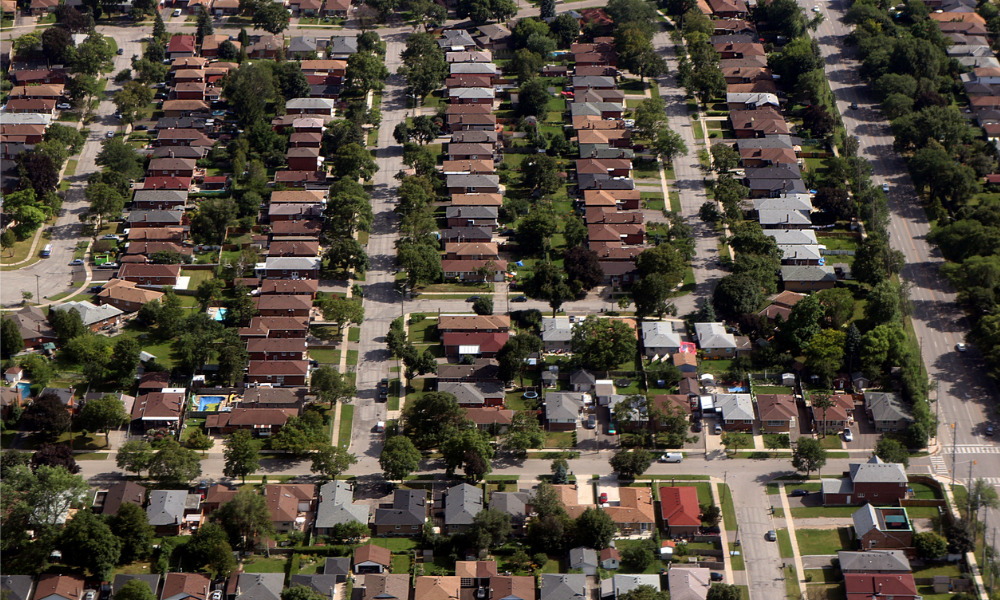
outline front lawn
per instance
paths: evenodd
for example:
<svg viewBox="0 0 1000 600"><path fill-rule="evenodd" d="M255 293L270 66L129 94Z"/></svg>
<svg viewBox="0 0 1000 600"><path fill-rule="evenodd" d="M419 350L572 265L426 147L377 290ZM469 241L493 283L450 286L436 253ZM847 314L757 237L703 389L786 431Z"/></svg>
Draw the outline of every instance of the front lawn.
<svg viewBox="0 0 1000 600"><path fill-rule="evenodd" d="M344 403L341 406L340 422L338 436L338 446L346 448L350 445L353 427L354 405Z"/></svg>
<svg viewBox="0 0 1000 600"><path fill-rule="evenodd" d="M804 556L813 555L832 555L842 550L854 549L854 545L850 528L846 527L841 527L837 529L801 529L796 531L796 535L800 554Z"/></svg>
<svg viewBox="0 0 1000 600"><path fill-rule="evenodd" d="M551 431L546 433L544 448L572 448L575 444L575 431Z"/></svg>

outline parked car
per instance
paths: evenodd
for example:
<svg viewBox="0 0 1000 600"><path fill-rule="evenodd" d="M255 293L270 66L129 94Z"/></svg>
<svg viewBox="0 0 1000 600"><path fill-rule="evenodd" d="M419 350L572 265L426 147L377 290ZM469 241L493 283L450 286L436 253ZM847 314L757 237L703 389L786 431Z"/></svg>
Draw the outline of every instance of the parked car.
<svg viewBox="0 0 1000 600"><path fill-rule="evenodd" d="M724 580L724 577L722 573L714 571L710 573L710 577L711 581L720 582Z"/></svg>
<svg viewBox="0 0 1000 600"><path fill-rule="evenodd" d="M67 103L59 103L58 105L57 103L57 108L61 110L71 110L72 108L71 104Z"/></svg>
<svg viewBox="0 0 1000 600"><path fill-rule="evenodd" d="M994 428L992 425L988 425L985 431L986 435L992 437L994 434Z"/></svg>
<svg viewBox="0 0 1000 600"><path fill-rule="evenodd" d="M106 138L110 139L115 137L115 132L113 131L109 131L107 132L106 133Z"/></svg>
<svg viewBox="0 0 1000 600"><path fill-rule="evenodd" d="M883 183L881 187L882 191L886 193L890 192L889 191L889 184L887 183Z"/></svg>
<svg viewBox="0 0 1000 600"><path fill-rule="evenodd" d="M123 55L124 53L124 49L122 48L118 48L116 54L119 55Z"/></svg>
<svg viewBox="0 0 1000 600"><path fill-rule="evenodd" d="M148 126L144 125L138 125L133 128L137 131L144 131L148 130Z"/></svg>
<svg viewBox="0 0 1000 600"><path fill-rule="evenodd" d="M722 426L719 424L715 424L714 427L714 433L717 434L722 434L723 430Z"/></svg>
<svg viewBox="0 0 1000 600"><path fill-rule="evenodd" d="M794 489L790 494L790 496L795 497L807 496L810 492L808 490L802 489Z"/></svg>
<svg viewBox="0 0 1000 600"><path fill-rule="evenodd" d="M853 435L850 429L845 429L843 433L843 437L845 441L849 442L853 441Z"/></svg>
<svg viewBox="0 0 1000 600"><path fill-rule="evenodd" d="M84 263L83 259L73 259L75 260L71 261L70 265L76 266L77 265L83 265Z"/></svg>
<svg viewBox="0 0 1000 600"><path fill-rule="evenodd" d="M105 234L102 238L102 239L107 240L118 240L118 236L114 234Z"/></svg>
<svg viewBox="0 0 1000 600"><path fill-rule="evenodd" d="M182 12L182 10L178 8L179 9L175 9L172 13L172 16L175 17L181 16Z"/></svg>
<svg viewBox="0 0 1000 600"><path fill-rule="evenodd" d="M959 352L965 352L967 349L967 345L964 343L957 343L956 346L956 350Z"/></svg>
<svg viewBox="0 0 1000 600"><path fill-rule="evenodd" d="M586 424L585 422L585 427L589 429L595 429L597 424L597 418L595 414L590 414L587 419Z"/></svg>
<svg viewBox="0 0 1000 600"><path fill-rule="evenodd" d="M853 110L857 110L859 108L857 103L856 102L852 102L849 108Z"/></svg>
<svg viewBox="0 0 1000 600"><path fill-rule="evenodd" d="M702 431L702 425L701 421L694 421L691 426L691 431L695 433L698 433Z"/></svg>
<svg viewBox="0 0 1000 600"><path fill-rule="evenodd" d="M513 302L525 302L529 299L526 296L522 295L518 296L517 296L512 299Z"/></svg>
<svg viewBox="0 0 1000 600"><path fill-rule="evenodd" d="M599 503L604 504L608 502L608 494L606 493L601 493L599 497Z"/></svg>
<svg viewBox="0 0 1000 600"><path fill-rule="evenodd" d="M117 263L113 262L108 262L99 266L98 268L105 269L111 269L118 268L118 267Z"/></svg>
<svg viewBox="0 0 1000 600"><path fill-rule="evenodd" d="M776 540L776 531L774 530L768 530L765 535L765 539L768 541L775 542Z"/></svg>
<svg viewBox="0 0 1000 600"><path fill-rule="evenodd" d="M215 590L211 593L210 600L222 600L222 591L220 590Z"/></svg>
<svg viewBox="0 0 1000 600"><path fill-rule="evenodd" d="M617 435L617 433L616 428L614 423L610 423L608 429L608 435Z"/></svg>
<svg viewBox="0 0 1000 600"><path fill-rule="evenodd" d="M480 298L480 296L474 295L475 296L470 296L465 300L468 302L472 303L478 301Z"/></svg>
<svg viewBox="0 0 1000 600"><path fill-rule="evenodd" d="M375 426L375 429L374 429L376 433L384 433L385 431L385 422L383 421L378 421Z"/></svg>
<svg viewBox="0 0 1000 600"><path fill-rule="evenodd" d="M667 463L678 463L682 462L683 458L683 454L676 452L668 452L661 455L658 462Z"/></svg>

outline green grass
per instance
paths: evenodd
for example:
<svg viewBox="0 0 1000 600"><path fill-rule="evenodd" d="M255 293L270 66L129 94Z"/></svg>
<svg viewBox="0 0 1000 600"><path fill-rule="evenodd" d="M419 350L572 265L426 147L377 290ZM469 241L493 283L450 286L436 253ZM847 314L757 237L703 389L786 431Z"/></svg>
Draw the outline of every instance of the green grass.
<svg viewBox="0 0 1000 600"><path fill-rule="evenodd" d="M830 433L823 437L819 438L820 443L822 447L828 450L839 450L843 449L843 445L839 436L835 433Z"/></svg>
<svg viewBox="0 0 1000 600"><path fill-rule="evenodd" d="M348 341L353 342L359 342L360 338L360 327L350 327L348 331Z"/></svg>
<svg viewBox="0 0 1000 600"><path fill-rule="evenodd" d="M358 364L359 352L358 350L348 350L347 355L346 362L347 366L355 366Z"/></svg>
<svg viewBox="0 0 1000 600"><path fill-rule="evenodd" d="M410 556L406 554L396 554L392 556L391 563L391 574L408 574L410 567Z"/></svg>
<svg viewBox="0 0 1000 600"><path fill-rule="evenodd" d="M80 453L74 454L75 460L102 460L106 459L109 455L109 453L94 452L90 453Z"/></svg>
<svg viewBox="0 0 1000 600"><path fill-rule="evenodd" d="M836 554L840 550L854 549L854 545L851 536L851 529L847 527L843 527L836 529L797 529L796 534L800 556Z"/></svg>
<svg viewBox="0 0 1000 600"><path fill-rule="evenodd" d="M668 192L670 201L670 210L675 213L680 213L681 209L680 199L679 192Z"/></svg>
<svg viewBox="0 0 1000 600"><path fill-rule="evenodd" d="M832 506L828 507L822 506L816 506L814 507L799 507L791 508L791 516L794 518L820 518L824 517L831 518L844 518L852 516L859 508L855 506Z"/></svg>
<svg viewBox="0 0 1000 600"><path fill-rule="evenodd" d="M912 570L914 578L927 578L942 575L958 578L962 575L962 569L957 563L944 563L940 564L935 564Z"/></svg>
<svg viewBox="0 0 1000 600"><path fill-rule="evenodd" d="M322 348L318 348L316 349L310 349L309 354L310 358L324 364L339 365L340 359L340 349Z"/></svg>
<svg viewBox="0 0 1000 600"><path fill-rule="evenodd" d="M395 553L404 553L417 548L418 544L416 540L410 538L396 537L391 537L387 538L373 538L369 541L374 545L386 548Z"/></svg>
<svg viewBox="0 0 1000 600"><path fill-rule="evenodd" d="M908 484L914 493L914 498L919 499L938 499L943 497L939 489L935 486L931 486L923 483L912 482Z"/></svg>
<svg viewBox="0 0 1000 600"><path fill-rule="evenodd" d="M801 590L796 570L794 566L789 565L789 566L784 567L783 572L786 590L786 598L789 600L798 600L801 596Z"/></svg>
<svg viewBox="0 0 1000 600"><path fill-rule="evenodd" d="M272 557L254 556L244 562L244 571L248 573L284 573L285 569L286 557Z"/></svg>
<svg viewBox="0 0 1000 600"><path fill-rule="evenodd" d="M792 558L794 555L789 535L786 528L776 529L777 541L779 548L780 556L783 558Z"/></svg>
<svg viewBox="0 0 1000 600"><path fill-rule="evenodd" d="M196 270L192 269L181 269L181 276L191 277L188 285L188 289L193 290L195 289L203 282L214 278L213 270L205 269Z"/></svg>
<svg viewBox="0 0 1000 600"><path fill-rule="evenodd" d="M718 490L721 501L722 514L727 530L735 530L737 523L731 490L727 484L718 484Z"/></svg>
<svg viewBox="0 0 1000 600"><path fill-rule="evenodd" d="M693 133L696 140L700 140L704 139L705 135L700 121L696 120L692 120L692 125Z"/></svg>
<svg viewBox="0 0 1000 600"><path fill-rule="evenodd" d="M742 548L737 546L732 541L729 544L731 568L734 570L741 571L745 570L745 564L742 552ZM740 555L733 555L732 551L739 551Z"/></svg>
<svg viewBox="0 0 1000 600"><path fill-rule="evenodd" d="M574 446L575 431L551 431L545 434L544 448L569 448Z"/></svg>
<svg viewBox="0 0 1000 600"><path fill-rule="evenodd" d="M439 339L436 329L438 321L435 319L428 319L426 318L417 322L408 324L408 339L416 344L421 343L436 343Z"/></svg>
<svg viewBox="0 0 1000 600"><path fill-rule="evenodd" d="M338 434L338 445L345 448L350 445L351 438L353 427L353 417L355 407L351 404L343 403L341 407L340 422Z"/></svg>

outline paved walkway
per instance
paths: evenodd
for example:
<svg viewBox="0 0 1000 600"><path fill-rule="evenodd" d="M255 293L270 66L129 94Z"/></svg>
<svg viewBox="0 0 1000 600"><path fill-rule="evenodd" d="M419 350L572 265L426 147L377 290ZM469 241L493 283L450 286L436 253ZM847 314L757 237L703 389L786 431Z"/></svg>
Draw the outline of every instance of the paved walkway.
<svg viewBox="0 0 1000 600"><path fill-rule="evenodd" d="M795 530L796 526L794 519L790 518L786 520L786 528L791 544L793 555L793 559L800 590L803 594L806 589L805 571L801 555L799 551ZM790 508L787 497L785 493L785 483L779 483L780 491L779 496L781 501L784 514L790 515Z"/></svg>
<svg viewBox="0 0 1000 600"><path fill-rule="evenodd" d="M730 583L734 582L732 563L732 558L730 554L728 534L728 526L738 524L728 524L723 521L720 530L720 541L724 559L724 573L725 581ZM724 483L716 477L710 477L710 487L714 504L721 509L723 505L719 489L719 485Z"/></svg>

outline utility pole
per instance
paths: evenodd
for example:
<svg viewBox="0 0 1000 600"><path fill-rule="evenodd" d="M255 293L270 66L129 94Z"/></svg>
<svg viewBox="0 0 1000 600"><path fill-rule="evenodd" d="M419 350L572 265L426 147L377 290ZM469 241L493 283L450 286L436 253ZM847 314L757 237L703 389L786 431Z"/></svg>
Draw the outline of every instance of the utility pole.
<svg viewBox="0 0 1000 600"><path fill-rule="evenodd" d="M967 519L971 519L972 500L973 494L973 490L972 469L976 462L975 460L969 462L969 474L967 492L968 505L967 510ZM974 531L974 538L975 540L976 531ZM978 503L978 497L977 499L977 505Z"/></svg>
<svg viewBox="0 0 1000 600"><path fill-rule="evenodd" d="M952 480L952 487L954 487L956 482L955 480L956 476L957 462L957 431L956 424L952 422L951 427L953 431L953 457Z"/></svg>
<svg viewBox="0 0 1000 600"><path fill-rule="evenodd" d="M982 559L982 568L990 568L987 562L987 549L990 545L987 543L988 521L989 506L985 506L984 509L983 523L984 527L984 545Z"/></svg>

